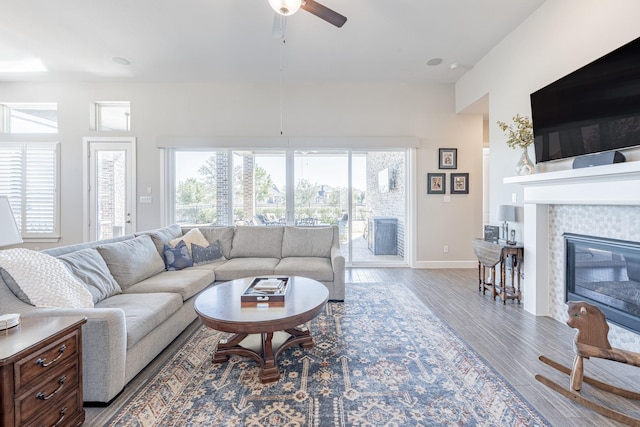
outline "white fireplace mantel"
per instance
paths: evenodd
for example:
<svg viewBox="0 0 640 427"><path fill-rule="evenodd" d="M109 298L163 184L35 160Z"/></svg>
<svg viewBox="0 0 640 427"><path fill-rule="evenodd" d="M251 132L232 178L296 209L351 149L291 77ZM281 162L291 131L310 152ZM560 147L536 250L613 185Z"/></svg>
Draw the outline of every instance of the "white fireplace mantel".
<svg viewBox="0 0 640 427"><path fill-rule="evenodd" d="M549 315L549 205L565 204L584 205L640 205L640 161L624 163L580 169L550 172L526 176L510 177L503 179L504 184L519 184L523 186L524 220L523 228L524 256L524 271L525 285L523 291L523 302L525 310L536 315Z"/></svg>

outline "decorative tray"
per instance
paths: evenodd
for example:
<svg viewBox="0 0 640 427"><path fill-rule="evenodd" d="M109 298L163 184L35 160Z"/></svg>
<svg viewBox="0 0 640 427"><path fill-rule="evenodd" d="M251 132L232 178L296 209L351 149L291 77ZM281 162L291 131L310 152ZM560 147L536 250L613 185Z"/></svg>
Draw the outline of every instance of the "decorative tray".
<svg viewBox="0 0 640 427"><path fill-rule="evenodd" d="M289 277L255 277L251 283L241 296L241 306L246 307L271 306L284 306L285 301L285 297L289 287Z"/></svg>

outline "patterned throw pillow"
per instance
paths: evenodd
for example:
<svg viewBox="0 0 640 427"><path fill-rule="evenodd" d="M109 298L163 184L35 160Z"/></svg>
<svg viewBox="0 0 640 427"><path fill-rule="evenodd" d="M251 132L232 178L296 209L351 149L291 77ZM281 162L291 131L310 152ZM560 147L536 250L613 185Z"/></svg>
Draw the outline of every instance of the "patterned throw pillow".
<svg viewBox="0 0 640 427"><path fill-rule="evenodd" d="M184 241L180 241L174 248L170 246L165 244L163 250L164 255L165 259L166 271L175 271L180 270L184 268L193 266L193 262L191 258L186 244Z"/></svg>
<svg viewBox="0 0 640 427"><path fill-rule="evenodd" d="M197 244L193 243L191 245L193 257L193 264L198 265L210 263L220 260L224 259L221 250L221 242L218 240L211 244L207 247L203 247Z"/></svg>

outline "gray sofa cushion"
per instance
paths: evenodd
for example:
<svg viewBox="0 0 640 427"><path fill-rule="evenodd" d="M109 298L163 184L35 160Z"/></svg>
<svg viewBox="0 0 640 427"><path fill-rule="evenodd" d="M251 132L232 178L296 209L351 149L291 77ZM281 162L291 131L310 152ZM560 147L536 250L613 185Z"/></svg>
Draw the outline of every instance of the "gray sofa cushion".
<svg viewBox="0 0 640 427"><path fill-rule="evenodd" d="M280 260L279 264L275 267L274 274L278 275L299 276L307 277L316 280L330 282L334 280L334 273L330 259L317 257L288 257Z"/></svg>
<svg viewBox="0 0 640 427"><path fill-rule="evenodd" d="M330 258L334 235L334 230L330 227L323 227L305 228L288 226L284 228L284 233L282 247L282 257L317 257Z"/></svg>
<svg viewBox="0 0 640 427"><path fill-rule="evenodd" d="M95 304L111 296L121 293L122 290L112 275L106 263L96 249L92 248L88 248L62 255L58 257L75 277L79 279L91 294Z"/></svg>
<svg viewBox="0 0 640 427"><path fill-rule="evenodd" d="M182 230L179 224L174 224L172 225L158 229L146 231L138 234L136 236L146 235L150 236L155 246L158 251L158 253L162 255L163 248L165 244L169 244L170 241L178 237L182 236Z"/></svg>
<svg viewBox="0 0 640 427"><path fill-rule="evenodd" d="M272 227L238 226L235 231L232 244L231 253L231 258L250 257L275 258L281 258L282 250L282 240L284 231L284 227L276 226Z"/></svg>
<svg viewBox="0 0 640 427"><path fill-rule="evenodd" d="M131 239L120 242L103 245L97 247L98 251L105 261L112 275L123 290L136 283L149 277L165 270L165 263L156 248L149 235L144 235Z"/></svg>
<svg viewBox="0 0 640 427"><path fill-rule="evenodd" d="M212 244L219 240L220 243L222 254L227 259L231 257L231 251L235 228L234 226L225 226L219 227L212 226L208 227L198 227L209 243ZM186 234L192 227L184 227L183 229Z"/></svg>
<svg viewBox="0 0 640 427"><path fill-rule="evenodd" d="M127 340L127 349L129 349L183 306L182 298L178 294L172 293L150 293L143 296L142 298L140 294L121 294L113 296L102 301L95 306L97 308L117 308L123 310L125 315L126 332Z"/></svg>
<svg viewBox="0 0 640 427"><path fill-rule="evenodd" d="M235 258L227 261L218 267L215 271L216 280L221 281L233 280L240 278L264 275L270 275L274 274L274 270L281 259L275 258Z"/></svg>
<svg viewBox="0 0 640 427"><path fill-rule="evenodd" d="M126 294L141 293L171 292L181 295L184 302L203 290L215 280L215 274L213 270L187 268L187 269L176 271L167 271L157 274L129 287L125 292ZM145 295L139 298L144 299Z"/></svg>

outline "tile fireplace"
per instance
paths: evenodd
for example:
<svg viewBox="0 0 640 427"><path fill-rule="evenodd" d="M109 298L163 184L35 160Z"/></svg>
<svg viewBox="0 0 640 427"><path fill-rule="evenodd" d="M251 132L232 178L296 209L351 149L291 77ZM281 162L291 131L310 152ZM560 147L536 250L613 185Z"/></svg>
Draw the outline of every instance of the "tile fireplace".
<svg viewBox="0 0 640 427"><path fill-rule="evenodd" d="M575 170L567 170L543 173L522 177L504 178L504 184L520 184L524 190L524 213L523 238L525 249L523 304L525 310L536 315L548 315L562 322L566 321L565 268L564 233L580 234L620 240L640 241L640 161ZM609 336L611 344L640 353L640 335L612 323Z"/></svg>

